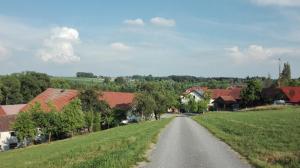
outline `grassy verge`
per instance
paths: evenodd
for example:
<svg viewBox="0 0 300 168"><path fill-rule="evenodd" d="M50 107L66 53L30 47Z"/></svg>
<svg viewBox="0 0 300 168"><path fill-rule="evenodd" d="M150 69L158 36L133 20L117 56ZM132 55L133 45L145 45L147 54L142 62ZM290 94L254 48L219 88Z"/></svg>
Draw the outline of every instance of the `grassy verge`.
<svg viewBox="0 0 300 168"><path fill-rule="evenodd" d="M273 110L246 112L226 112L210 113L193 117L193 119L210 130L214 134L218 137L223 140L248 159L255 167L279 167L300 168L300 108L287 108L282 110Z"/></svg>
<svg viewBox="0 0 300 168"><path fill-rule="evenodd" d="M0 167L7 168L19 167L38 168L42 167L45 168L50 168L64 167L62 168L75 167L81 168L90 167L113 168L127 168L145 159L144 154L150 144L155 141L159 131L169 123L172 119L164 119L162 120L130 125L116 128L87 135L74 137L75 138L54 142L50 144L44 144L27 148L14 150L0 153Z"/></svg>

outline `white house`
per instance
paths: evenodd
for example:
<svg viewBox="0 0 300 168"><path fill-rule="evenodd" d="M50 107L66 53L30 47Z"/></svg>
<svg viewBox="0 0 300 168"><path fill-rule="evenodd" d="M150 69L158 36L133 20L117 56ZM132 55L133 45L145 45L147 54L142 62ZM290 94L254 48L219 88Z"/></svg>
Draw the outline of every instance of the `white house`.
<svg viewBox="0 0 300 168"><path fill-rule="evenodd" d="M0 105L0 151L4 151L10 149L12 149L18 146L18 141L16 137L15 133L12 129L12 124L15 122L17 114L21 111L21 109L25 107L27 105L25 104L18 104L16 105Z"/></svg>
<svg viewBox="0 0 300 168"><path fill-rule="evenodd" d="M184 104L188 103L189 99L189 97L193 97L195 100L197 102L202 100L204 95L205 91L207 91L207 88L205 87L192 87L188 89L187 89L180 98L181 99L181 103Z"/></svg>
<svg viewBox="0 0 300 168"><path fill-rule="evenodd" d="M18 141L17 139L14 131L12 131L12 125L16 118L16 115L6 115L8 116L4 116L0 117L0 151L3 151L17 147L18 143Z"/></svg>

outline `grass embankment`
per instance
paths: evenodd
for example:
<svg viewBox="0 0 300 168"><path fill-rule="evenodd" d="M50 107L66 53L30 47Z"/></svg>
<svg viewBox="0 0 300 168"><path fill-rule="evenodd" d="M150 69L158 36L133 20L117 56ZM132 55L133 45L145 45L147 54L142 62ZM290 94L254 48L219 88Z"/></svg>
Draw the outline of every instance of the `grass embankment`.
<svg viewBox="0 0 300 168"><path fill-rule="evenodd" d="M272 110L249 112L222 112L210 113L198 116L192 118L207 128L218 137L223 140L248 159L255 167L281 167L300 168L300 108L287 108L282 110Z"/></svg>
<svg viewBox="0 0 300 168"><path fill-rule="evenodd" d="M32 146L27 148L14 150L0 153L0 167L3 168L24 167L33 168L41 168L39 167L48 168L52 167L54 168L61 167L66 168L71 167L86 168L84 167L118 168L122 167L123 168L129 167L145 159L144 154L151 143L155 141L157 136L161 129L167 125L172 119L164 119L160 121L154 121L114 128L108 130L81 136L74 137L70 139L54 142L50 144L44 144L36 146Z"/></svg>

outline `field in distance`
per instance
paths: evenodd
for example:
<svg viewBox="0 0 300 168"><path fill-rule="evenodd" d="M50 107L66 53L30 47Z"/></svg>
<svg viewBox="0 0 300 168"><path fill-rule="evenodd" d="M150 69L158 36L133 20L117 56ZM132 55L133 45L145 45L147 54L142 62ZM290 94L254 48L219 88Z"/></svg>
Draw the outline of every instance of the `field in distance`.
<svg viewBox="0 0 300 168"><path fill-rule="evenodd" d="M60 167L64 168L73 167L83 168L88 167L110 168L115 167L120 167L125 168L130 167L145 159L144 157L144 153L147 149L150 143L155 141L159 131L167 125L172 119L163 119L159 121L151 121L138 124L134 124L115 128L86 135L79 136L64 140L51 143L52 144L44 144L0 153L0 167L3 168L21 167L36 168L53 168Z"/></svg>
<svg viewBox="0 0 300 168"><path fill-rule="evenodd" d="M289 107L284 109L276 110L248 111L250 112L213 112L198 116L192 118L210 130L214 134L218 137L223 140L233 148L244 156L256 167L276 167L300 168L300 108L293 108Z"/></svg>

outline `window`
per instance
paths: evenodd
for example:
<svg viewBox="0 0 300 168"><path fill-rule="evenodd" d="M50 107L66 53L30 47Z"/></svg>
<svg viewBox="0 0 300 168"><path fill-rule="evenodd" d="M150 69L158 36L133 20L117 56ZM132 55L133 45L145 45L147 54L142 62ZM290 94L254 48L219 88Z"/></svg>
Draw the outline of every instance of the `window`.
<svg viewBox="0 0 300 168"><path fill-rule="evenodd" d="M16 132L10 132L11 137L12 136L16 136L15 133Z"/></svg>

